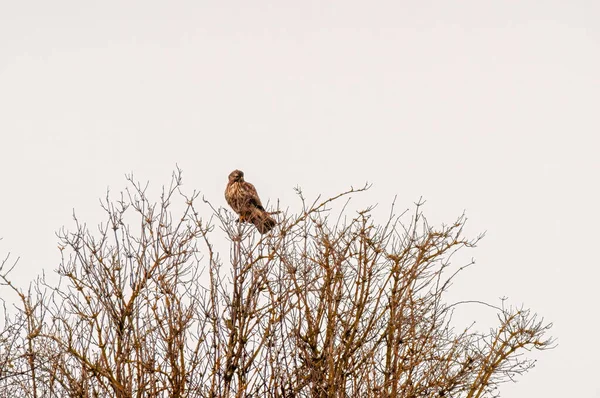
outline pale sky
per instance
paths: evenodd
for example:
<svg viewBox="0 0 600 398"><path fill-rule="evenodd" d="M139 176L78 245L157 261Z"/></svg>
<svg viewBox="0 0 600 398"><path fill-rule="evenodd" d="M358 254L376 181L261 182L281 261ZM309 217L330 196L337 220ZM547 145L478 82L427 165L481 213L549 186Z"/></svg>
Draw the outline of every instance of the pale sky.
<svg viewBox="0 0 600 398"><path fill-rule="evenodd" d="M72 210L91 225L103 219L98 202L108 187L115 192L127 186L123 175L130 172L157 187L168 182L176 163L184 170L184 187L199 190L216 205L224 206L223 192L229 171L240 167L266 200L295 207L294 186L302 186L308 196L335 194L350 186L373 182L373 189L363 196L365 202L389 206L395 194L400 208L408 208L422 196L428 201L424 211L435 222L451 222L466 209L470 233L488 232L480 247L467 253L477 259L477 265L465 272L453 287L454 296L498 303L499 297L508 296L508 303L526 305L555 324L551 334L558 338L558 348L538 355L538 366L516 383L502 386L504 397L600 397L599 366L599 259L594 253L600 239L599 133L600 121L600 1L564 1L283 1L162 2L4 1L0 6L0 174L3 190L0 203L0 258L9 252L21 259L12 279L22 287L43 271L50 274L60 261L55 232L63 226L70 228Z"/></svg>

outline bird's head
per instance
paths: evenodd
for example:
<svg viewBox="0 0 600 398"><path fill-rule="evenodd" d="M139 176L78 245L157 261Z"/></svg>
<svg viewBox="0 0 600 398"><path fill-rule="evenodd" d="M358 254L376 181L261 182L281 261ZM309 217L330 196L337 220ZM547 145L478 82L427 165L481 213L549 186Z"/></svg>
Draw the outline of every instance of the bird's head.
<svg viewBox="0 0 600 398"><path fill-rule="evenodd" d="M244 180L244 173L240 170L235 170L230 173L228 178L230 183L235 182L243 182Z"/></svg>

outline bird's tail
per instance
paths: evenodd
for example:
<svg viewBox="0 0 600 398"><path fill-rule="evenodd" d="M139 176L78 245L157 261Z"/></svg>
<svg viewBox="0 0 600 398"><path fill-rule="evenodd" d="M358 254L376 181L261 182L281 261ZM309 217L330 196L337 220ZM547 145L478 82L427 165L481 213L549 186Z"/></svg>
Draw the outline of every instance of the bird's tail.
<svg viewBox="0 0 600 398"><path fill-rule="evenodd" d="M276 221L269 215L269 213L263 210L258 211L254 212L251 222L255 225L258 231L262 234L264 234L268 232L276 225Z"/></svg>

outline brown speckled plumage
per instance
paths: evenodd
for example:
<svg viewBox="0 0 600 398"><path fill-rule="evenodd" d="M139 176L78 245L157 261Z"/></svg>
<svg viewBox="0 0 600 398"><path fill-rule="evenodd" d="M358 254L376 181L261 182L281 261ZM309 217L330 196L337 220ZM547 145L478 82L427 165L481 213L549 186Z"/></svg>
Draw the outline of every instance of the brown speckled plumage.
<svg viewBox="0 0 600 398"><path fill-rule="evenodd" d="M240 221L247 221L253 223L261 234L267 233L276 225L276 221L269 215L263 207L259 197L255 188L252 184L244 180L244 173L238 169L230 173L227 186L225 192L225 197L227 202L240 217Z"/></svg>

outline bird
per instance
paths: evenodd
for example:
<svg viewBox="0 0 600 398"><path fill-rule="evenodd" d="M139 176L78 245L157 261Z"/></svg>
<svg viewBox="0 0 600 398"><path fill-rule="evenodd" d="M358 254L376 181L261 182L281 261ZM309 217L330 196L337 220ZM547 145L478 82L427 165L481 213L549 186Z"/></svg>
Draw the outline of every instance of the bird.
<svg viewBox="0 0 600 398"><path fill-rule="evenodd" d="M239 215L239 221L244 222L248 221L255 225L258 231L262 234L269 232L277 223L263 207L254 185L244 180L244 173L240 170L233 170L228 177L228 182L225 191L225 198L230 207Z"/></svg>

